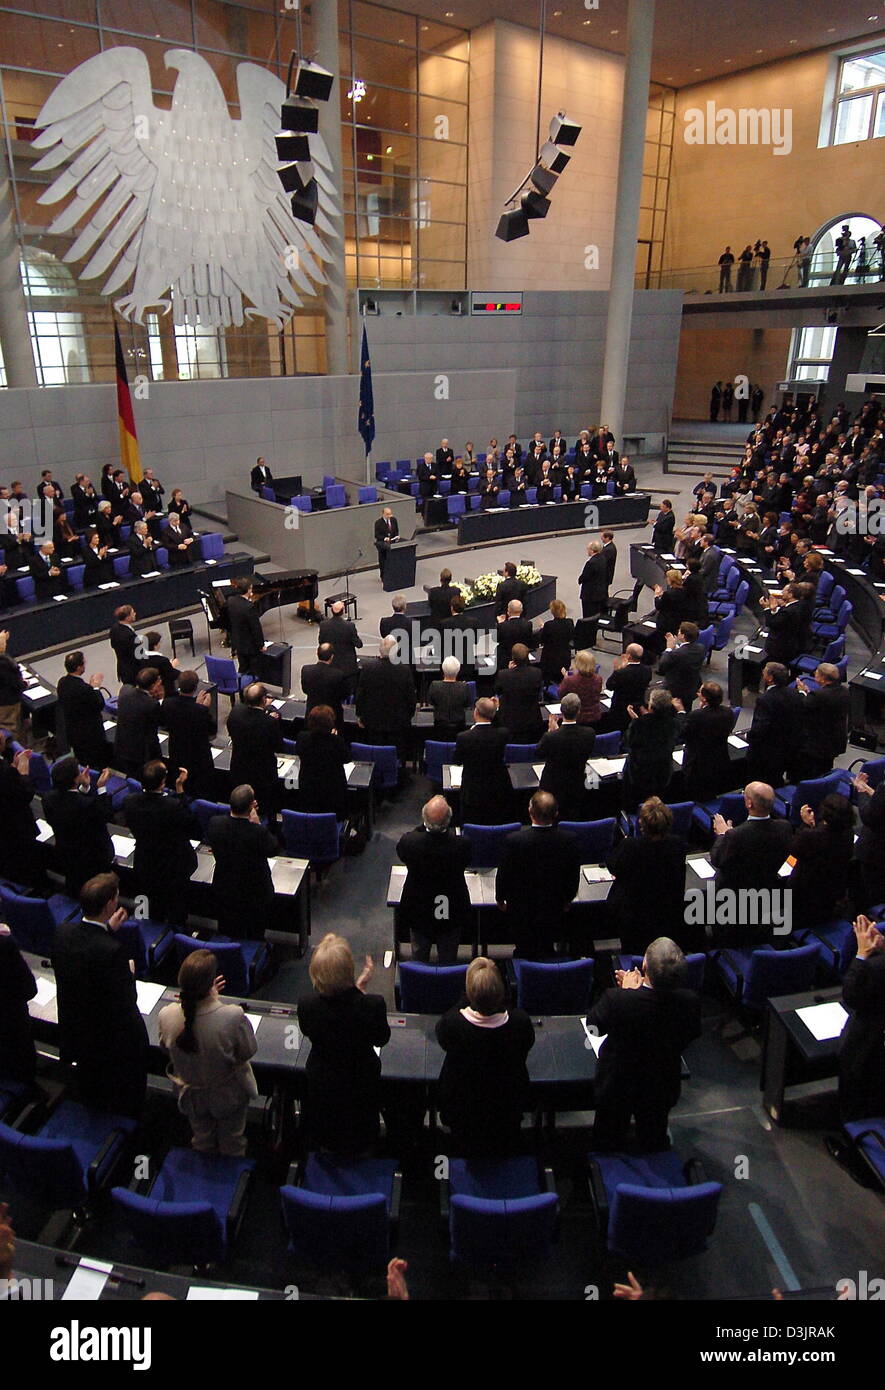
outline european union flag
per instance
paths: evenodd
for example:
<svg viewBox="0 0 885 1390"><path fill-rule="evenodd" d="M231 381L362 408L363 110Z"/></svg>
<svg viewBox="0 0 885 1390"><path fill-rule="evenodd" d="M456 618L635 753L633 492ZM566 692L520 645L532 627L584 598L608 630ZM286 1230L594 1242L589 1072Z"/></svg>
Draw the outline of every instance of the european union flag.
<svg viewBox="0 0 885 1390"><path fill-rule="evenodd" d="M360 382L360 401L358 423L358 429L364 441L366 455L370 454L375 434L374 406L371 367L366 330L364 326L362 336Z"/></svg>

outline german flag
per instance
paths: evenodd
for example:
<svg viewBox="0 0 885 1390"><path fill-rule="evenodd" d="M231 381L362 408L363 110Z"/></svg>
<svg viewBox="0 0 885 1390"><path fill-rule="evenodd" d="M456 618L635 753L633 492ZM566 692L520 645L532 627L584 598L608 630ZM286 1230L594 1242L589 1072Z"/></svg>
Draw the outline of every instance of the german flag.
<svg viewBox="0 0 885 1390"><path fill-rule="evenodd" d="M116 322L114 326L115 340L116 374L118 418L121 458L132 483L140 482L143 476L125 360Z"/></svg>

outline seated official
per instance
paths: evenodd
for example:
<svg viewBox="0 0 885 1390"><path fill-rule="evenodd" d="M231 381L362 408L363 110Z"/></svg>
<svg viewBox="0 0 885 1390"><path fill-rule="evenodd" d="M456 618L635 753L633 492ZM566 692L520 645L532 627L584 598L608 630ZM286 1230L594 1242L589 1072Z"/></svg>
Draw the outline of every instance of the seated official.
<svg viewBox="0 0 885 1390"><path fill-rule="evenodd" d="M37 1061L36 1050L27 1002L37 995L37 983L17 944L11 935L0 932L0 1074L7 1080L29 1085L35 1078Z"/></svg>
<svg viewBox="0 0 885 1390"><path fill-rule="evenodd" d="M495 687L498 698L498 716L502 724L508 728L513 743L536 743L540 736L543 728L540 700L543 692L543 678L539 665L529 663L528 648L520 642L513 646L507 670L499 671Z"/></svg>
<svg viewBox="0 0 885 1390"><path fill-rule="evenodd" d="M300 763L298 787L298 804L301 811L315 814L334 813L339 824L347 820L348 812L348 786L345 765L349 760L349 748L336 729L334 711L328 705L315 705L307 716L306 727L298 737L296 747Z"/></svg>
<svg viewBox="0 0 885 1390"><path fill-rule="evenodd" d="M343 704L347 685L345 675L333 664L334 654L331 644L325 643L318 646L316 664L302 666L301 672L301 686L306 698L306 717L316 705L327 705L333 710L336 726L340 733L344 733Z"/></svg>
<svg viewBox="0 0 885 1390"><path fill-rule="evenodd" d="M648 944L641 970L616 971L617 987L606 990L587 1014L587 1024L606 1038L600 1049L594 1085L595 1094L594 1149L621 1151L629 1139L631 1119L635 1121L635 1143L640 1152L660 1152L671 1147L667 1130L669 1113L681 1092L681 1054L686 1045L701 1034L700 1001L696 993L684 987L685 959L675 942L664 936Z"/></svg>
<svg viewBox="0 0 885 1390"><path fill-rule="evenodd" d="M310 979L316 993L298 1000L298 1021L302 1032L312 1045L305 1069L307 1088L304 1104L308 1149L352 1156L366 1153L377 1140L380 1128L380 1088L381 1062L375 1050L389 1042L390 1032L383 996L364 992L375 967L369 956L358 979L347 939L329 932L316 948L310 962Z"/></svg>
<svg viewBox="0 0 885 1390"><path fill-rule="evenodd" d="M551 793L556 800L561 818L567 820L583 820L587 809L586 762L592 755L597 734L591 726L579 725L580 697L574 693L564 695L561 704L561 724L555 715L550 715L548 730L540 739L536 752L537 759L544 764L538 789Z"/></svg>
<svg viewBox="0 0 885 1390"><path fill-rule="evenodd" d="M690 928L685 921L685 862L688 846L683 838L673 833L673 812L656 796L645 801L639 809L636 834L622 839L609 858L608 866L615 878L607 902L619 919L615 929L620 936L623 950L641 955L660 929L668 930L685 951L707 950L707 942L703 927Z"/></svg>
<svg viewBox="0 0 885 1390"><path fill-rule="evenodd" d="M467 969L465 1006L448 1011L436 1024L436 1037L445 1054L439 1082L439 1110L444 1124L450 1129L454 1147L462 1157L503 1157L519 1152L522 1115L529 1106L529 1083L526 1058L534 1043L534 1028L528 1015L520 1009L508 1009L505 985L495 961L478 956Z"/></svg>
<svg viewBox="0 0 885 1390"><path fill-rule="evenodd" d="M53 763L51 774L53 789L43 796L44 815L53 831L57 864L65 876L65 892L69 897L78 898L83 884L96 875L109 872L114 866L114 851L107 824L113 815L111 799L103 793L110 774L110 768L103 768L93 792L88 770L81 770L74 756L70 755Z"/></svg>
<svg viewBox="0 0 885 1390"><path fill-rule="evenodd" d="M645 662L643 647L631 642L620 656L615 657L613 670L606 682L606 687L612 694L611 707L602 722L606 729L624 731L630 724L629 706L637 708L645 704L647 692L653 676L653 668Z"/></svg>
<svg viewBox="0 0 885 1390"><path fill-rule="evenodd" d="M162 721L162 709L160 703L163 697L163 686L156 667L146 666L138 671L133 685L126 685L121 688L118 698L114 751L114 766L128 776L138 780L145 764L160 757L158 732Z"/></svg>
<svg viewBox="0 0 885 1390"><path fill-rule="evenodd" d="M558 686L563 674L570 667L574 634L574 621L567 617L566 605L559 599L555 599L549 605L550 619L542 625L537 637L541 650L541 670L545 684Z"/></svg>
<svg viewBox="0 0 885 1390"><path fill-rule="evenodd" d="M474 724L457 736L453 763L463 767L460 797L462 823L499 824L508 821L513 798L512 787L504 760L505 747L510 740L508 729L491 724L497 713L495 701L482 697L474 706Z"/></svg>
<svg viewBox="0 0 885 1390"><path fill-rule="evenodd" d="M857 952L842 981L842 1003L851 1012L841 1037L839 1063L839 1106L843 1121L870 1119L885 1115L885 940L877 924L861 914L854 924Z"/></svg>
<svg viewBox="0 0 885 1390"><path fill-rule="evenodd" d="M579 843L575 834L557 827L558 809L555 799L546 791L537 791L529 802L530 825L506 836L496 877L495 893L498 907L507 913L507 923L515 943L515 956L538 960L552 955L557 943L563 939L565 914L578 892L581 860Z"/></svg>
<svg viewBox="0 0 885 1390"><path fill-rule="evenodd" d="M276 839L260 821L258 804L252 785L244 784L235 788L230 797L230 814L211 817L204 840L214 852L215 864L212 885L219 931L235 938L263 939L265 929L273 920L274 890L268 859L279 853Z"/></svg>
<svg viewBox="0 0 885 1390"><path fill-rule="evenodd" d="M188 776L187 768L179 768L173 795L167 792L167 766L162 760L153 760L144 767L141 778L143 790L126 796L122 808L123 821L135 836L133 868L139 891L148 896L150 920L183 925L187 919L187 901L190 877L199 862L191 841L201 841L201 828L198 820L185 803L183 795Z"/></svg>
<svg viewBox="0 0 885 1390"><path fill-rule="evenodd" d="M716 838L710 853L711 862L717 870L715 884L717 890L763 890L768 893L785 886L778 874L790 850L794 832L789 821L773 819L771 814L774 801L774 790L764 783L752 782L744 788L744 800L748 810L748 820L735 828L719 814L714 817L713 828ZM761 944L770 934L770 927L742 925L727 928L728 938L716 944L732 945Z"/></svg>
<svg viewBox="0 0 885 1390"><path fill-rule="evenodd" d="M271 487L273 483L273 475L268 465L263 457L259 457L250 474L250 486L253 491L260 494L262 487Z"/></svg>
<svg viewBox="0 0 885 1390"><path fill-rule="evenodd" d="M64 739L80 763L87 767L98 769L110 766L112 751L103 727L104 699L100 689L103 679L102 672L97 672L85 680L86 663L83 651L74 651L65 656L65 674L57 683L58 709L62 717Z"/></svg>
<svg viewBox="0 0 885 1390"><path fill-rule="evenodd" d="M648 698L648 706L629 706L628 713L631 721L625 733L626 762L623 770L623 794L625 810L634 811L641 802L653 796L659 796L663 799L672 776L672 758L678 731L676 712L670 692L662 689L653 689Z"/></svg>
<svg viewBox="0 0 885 1390"><path fill-rule="evenodd" d="M422 825L402 836L397 845L397 854L408 871L399 908L400 921L409 932L413 959L429 965L432 947L436 945L438 965L443 966L456 964L461 937L472 921L469 894L464 874L470 863L471 848L467 837L456 835L452 826L452 811L442 795L433 797L422 807Z"/></svg>
<svg viewBox="0 0 885 1390"><path fill-rule="evenodd" d="M215 728L211 707L211 695L209 690L199 691L199 677L195 671L182 671L177 675L174 693L165 697L162 703L162 725L168 732L168 755L166 759L169 780L175 782L181 769L187 769L187 791L191 798L213 799L215 790L215 777L211 743Z"/></svg>
<svg viewBox="0 0 885 1390"><path fill-rule="evenodd" d="M460 664L455 657L445 657L442 663L442 679L431 682L427 694L427 700L434 714L433 734L435 739L451 742L466 726L466 717L472 703L470 688L465 681L459 680Z"/></svg>
<svg viewBox="0 0 885 1390"><path fill-rule="evenodd" d="M581 701L581 712L578 722L582 724L598 725L602 717L603 710L600 700L602 688L602 677L597 670L596 658L590 650L584 649L576 652L571 671L564 674L558 688L558 695L560 702L567 693L576 693Z"/></svg>
<svg viewBox="0 0 885 1390"><path fill-rule="evenodd" d="M34 583L37 602L48 600L66 591L66 577L55 559L55 546L50 540L41 545L38 552L27 561L30 576Z"/></svg>
<svg viewBox="0 0 885 1390"><path fill-rule="evenodd" d="M250 1059L258 1049L252 1023L238 1004L225 1002L220 995L225 983L218 970L217 958L207 949L196 949L182 961L178 976L179 1001L165 1005L157 1017L160 1046L171 1056L167 1072L174 1084L179 1111L187 1117L192 1131L192 1146L197 1152L240 1157L246 1153L245 1129L250 1102L259 1094Z"/></svg>
<svg viewBox="0 0 885 1390"><path fill-rule="evenodd" d="M112 559L108 554L107 546L102 544L97 531L91 531L87 535L85 544L82 551L82 559L85 569L83 582L86 589L96 588L103 584L114 582L116 578Z"/></svg>
<svg viewBox="0 0 885 1390"><path fill-rule="evenodd" d="M681 730L684 745L683 778L686 798L698 802L706 802L740 784L738 773L734 772L729 750L729 738L735 725L735 716L730 706L724 704L724 692L718 682L708 681L699 687L699 707L687 716Z"/></svg>
<svg viewBox="0 0 885 1390"><path fill-rule="evenodd" d="M821 801L816 810L806 805L800 811L802 826L795 834L788 854L797 861L785 885L792 893L792 919L795 926L802 928L819 926L845 915L850 863L854 849L854 820L852 805L844 795L830 794Z"/></svg>

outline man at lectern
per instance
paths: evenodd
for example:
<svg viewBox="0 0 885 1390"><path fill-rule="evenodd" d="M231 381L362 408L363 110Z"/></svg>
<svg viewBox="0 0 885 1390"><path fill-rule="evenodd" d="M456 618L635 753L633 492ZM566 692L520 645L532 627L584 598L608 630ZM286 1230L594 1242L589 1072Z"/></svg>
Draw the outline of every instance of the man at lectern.
<svg viewBox="0 0 885 1390"><path fill-rule="evenodd" d="M374 526L374 541L378 554L379 574L383 584L386 563L389 552L390 545L399 535L398 522L390 507L385 507Z"/></svg>

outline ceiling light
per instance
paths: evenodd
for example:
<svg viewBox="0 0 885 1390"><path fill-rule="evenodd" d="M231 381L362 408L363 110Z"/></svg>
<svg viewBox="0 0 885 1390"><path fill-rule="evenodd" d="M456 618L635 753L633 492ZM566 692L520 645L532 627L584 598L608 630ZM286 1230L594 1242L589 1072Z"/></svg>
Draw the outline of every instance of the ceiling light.
<svg viewBox="0 0 885 1390"><path fill-rule="evenodd" d="M585 27L590 25L592 21L589 18L582 21L583 26Z"/></svg>
<svg viewBox="0 0 885 1390"><path fill-rule="evenodd" d="M391 146L387 146L385 150L385 154L389 155L393 153L393 147Z"/></svg>
<svg viewBox="0 0 885 1390"><path fill-rule="evenodd" d="M610 34L613 35L618 35L620 31L616 28L610 30Z"/></svg>

